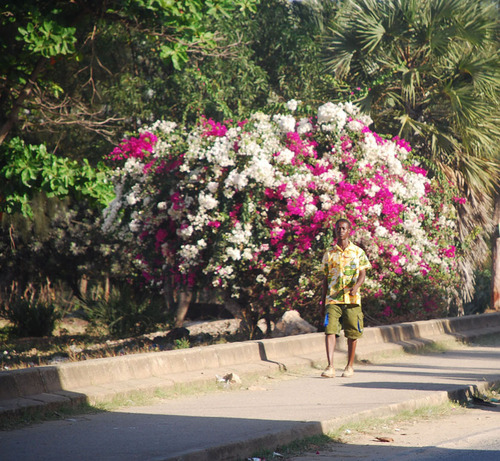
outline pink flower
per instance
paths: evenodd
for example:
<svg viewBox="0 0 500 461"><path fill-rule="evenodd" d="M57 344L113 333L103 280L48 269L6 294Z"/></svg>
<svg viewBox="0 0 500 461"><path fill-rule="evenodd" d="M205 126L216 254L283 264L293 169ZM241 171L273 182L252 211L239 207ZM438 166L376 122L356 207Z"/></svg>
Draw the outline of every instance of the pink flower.
<svg viewBox="0 0 500 461"><path fill-rule="evenodd" d="M184 200L180 193L176 192L170 196L170 199L173 205L173 209L177 211L178 210L182 210L184 207Z"/></svg>
<svg viewBox="0 0 500 461"><path fill-rule="evenodd" d="M449 247L442 250L442 254L446 257L450 258L454 258L455 256L456 248L454 245L450 245Z"/></svg>
<svg viewBox="0 0 500 461"><path fill-rule="evenodd" d="M390 306L386 306L384 310L381 314L386 317L392 316L393 314L392 308Z"/></svg>
<svg viewBox="0 0 500 461"><path fill-rule="evenodd" d="M210 119L202 118L202 125L205 131L203 132L202 136L206 137L211 136L222 137L226 135L227 131L227 127L219 122L216 123L214 120Z"/></svg>
<svg viewBox="0 0 500 461"><path fill-rule="evenodd" d="M154 164L155 162L155 160L153 160L149 162L144 166L143 171L144 174L148 174L149 171Z"/></svg>
<svg viewBox="0 0 500 461"><path fill-rule="evenodd" d="M423 176L427 176L427 170L416 165L412 165L408 167L408 170L412 172L417 174L421 174Z"/></svg>
<svg viewBox="0 0 500 461"><path fill-rule="evenodd" d="M286 233L285 229L277 228L271 230L271 242L273 245L277 243L280 240L282 240Z"/></svg>
<svg viewBox="0 0 500 461"><path fill-rule="evenodd" d="M123 140L107 157L114 161L123 160L130 158L138 158L142 160L152 152L158 138L152 133L147 132L140 134L139 138L132 138Z"/></svg>
<svg viewBox="0 0 500 461"><path fill-rule="evenodd" d="M163 242L168 234L166 230L164 229L159 229L156 234L156 241L159 242Z"/></svg>
<svg viewBox="0 0 500 461"><path fill-rule="evenodd" d="M411 152L412 149L409 143L403 139L402 139L397 136L396 136L391 139L398 145L398 147L405 149L407 152Z"/></svg>

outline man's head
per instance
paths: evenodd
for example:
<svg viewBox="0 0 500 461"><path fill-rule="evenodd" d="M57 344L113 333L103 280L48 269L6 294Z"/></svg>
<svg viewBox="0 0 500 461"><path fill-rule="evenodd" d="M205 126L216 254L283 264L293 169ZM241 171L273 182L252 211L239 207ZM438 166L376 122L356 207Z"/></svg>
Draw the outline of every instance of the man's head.
<svg viewBox="0 0 500 461"><path fill-rule="evenodd" d="M347 240L350 234L351 230L351 224L347 219L343 218L337 220L335 226L335 230L337 239L343 240Z"/></svg>

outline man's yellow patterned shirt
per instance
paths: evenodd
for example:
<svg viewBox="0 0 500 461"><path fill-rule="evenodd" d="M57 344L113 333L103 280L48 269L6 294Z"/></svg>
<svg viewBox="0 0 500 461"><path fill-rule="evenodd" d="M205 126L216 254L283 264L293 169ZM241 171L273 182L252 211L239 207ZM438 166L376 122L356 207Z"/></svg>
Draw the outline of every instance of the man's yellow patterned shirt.
<svg viewBox="0 0 500 461"><path fill-rule="evenodd" d="M349 293L349 289L354 286L359 276L359 272L364 269L370 269L371 265L363 249L350 242L344 251L337 244L325 252L322 261L322 268L327 278L328 287L327 290L325 304L342 304L361 305L361 298L359 289L354 297Z"/></svg>

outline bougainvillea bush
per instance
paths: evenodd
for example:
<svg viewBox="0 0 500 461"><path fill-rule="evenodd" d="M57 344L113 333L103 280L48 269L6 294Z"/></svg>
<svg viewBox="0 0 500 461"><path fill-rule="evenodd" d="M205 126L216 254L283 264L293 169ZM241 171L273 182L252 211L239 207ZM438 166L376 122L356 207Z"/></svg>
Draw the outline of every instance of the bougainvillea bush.
<svg viewBox="0 0 500 461"><path fill-rule="evenodd" d="M110 155L115 164L116 198L104 214L104 231L116 234L132 254L146 281L161 290L217 290L240 305L253 321L261 317L276 318L288 309L298 309L304 318L317 319L321 280L320 263L323 252L333 241L334 222L342 216L353 222L353 240L364 247L373 266L363 287L364 309L369 321L383 323L436 317L444 315L456 284L455 216L453 204L456 197L451 186L429 178L406 142L400 139L384 139L370 129L371 120L350 103L341 104L325 103L310 117L294 115L298 102L289 101L287 114L266 115L257 112L245 120L217 122L203 117L195 127L182 127L170 122L159 121L121 143Z"/></svg>

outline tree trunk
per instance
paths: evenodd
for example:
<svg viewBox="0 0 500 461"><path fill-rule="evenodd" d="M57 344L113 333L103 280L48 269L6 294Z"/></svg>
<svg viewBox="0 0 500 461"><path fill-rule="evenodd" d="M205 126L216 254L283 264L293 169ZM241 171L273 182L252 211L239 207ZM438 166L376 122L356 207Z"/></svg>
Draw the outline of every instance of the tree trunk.
<svg viewBox="0 0 500 461"><path fill-rule="evenodd" d="M181 328L189 308L189 306L193 296L193 292L191 290L187 290L183 289L183 290L179 291L178 300L178 304L175 319L175 328Z"/></svg>
<svg viewBox="0 0 500 461"><path fill-rule="evenodd" d="M230 297L230 295L226 295L225 297L224 304L225 309L229 311L236 319L243 320L244 318L242 307L240 305L234 298Z"/></svg>
<svg viewBox="0 0 500 461"><path fill-rule="evenodd" d="M110 293L110 279L108 275L105 278L104 294L104 298L107 304L108 301L109 303Z"/></svg>
<svg viewBox="0 0 500 461"><path fill-rule="evenodd" d="M87 295L88 283L88 279L86 275L85 276L84 274L80 280L80 286L79 290L80 292L80 296L85 299L86 299Z"/></svg>
<svg viewBox="0 0 500 461"><path fill-rule="evenodd" d="M252 325L251 318L250 320L249 315L250 309L244 309L238 301L231 297L229 293L225 293L224 306L236 319L240 320L239 330L246 333L251 340L254 334L256 325Z"/></svg>
<svg viewBox="0 0 500 461"><path fill-rule="evenodd" d="M170 276L166 276L164 280L164 295L165 303L167 311L172 311L175 309L176 305L174 295L174 291L172 277Z"/></svg>
<svg viewBox="0 0 500 461"><path fill-rule="evenodd" d="M31 94L34 85L45 66L46 60L45 58L39 58L32 72L23 88L14 103L5 123L0 128L0 144L2 144L10 131L17 122L19 112L25 101Z"/></svg>
<svg viewBox="0 0 500 461"><path fill-rule="evenodd" d="M500 192L495 196L494 219L494 227L492 247L492 278L491 285L492 283L491 296L491 310L500 311Z"/></svg>

